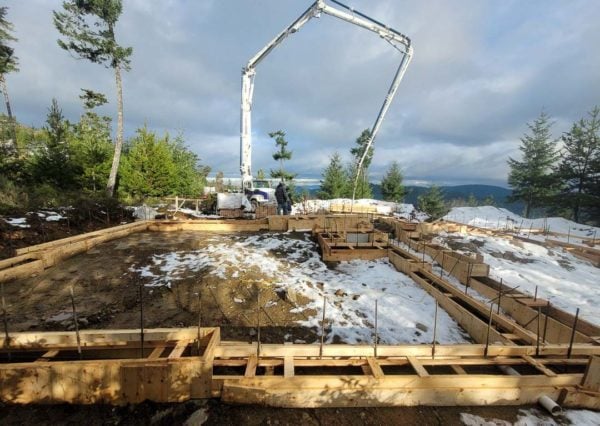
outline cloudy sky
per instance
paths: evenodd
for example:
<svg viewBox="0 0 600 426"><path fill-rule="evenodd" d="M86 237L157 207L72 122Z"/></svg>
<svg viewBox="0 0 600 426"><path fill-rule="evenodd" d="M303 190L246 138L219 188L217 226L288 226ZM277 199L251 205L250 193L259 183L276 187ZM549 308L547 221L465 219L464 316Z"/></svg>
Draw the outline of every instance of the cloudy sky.
<svg viewBox="0 0 600 426"><path fill-rule="evenodd" d="M543 109L555 119L554 134L558 136L600 101L600 0L453 0L345 0L347 4L411 37L416 52L376 142L371 177L377 181L394 159L400 163L409 182L435 182L443 184L482 183L506 185L507 157L518 156L519 137L526 131L525 123L535 118ZM229 177L239 177L239 110L241 66L312 3L308 0L124 0L124 12L116 30L119 43L133 47L132 68L124 77L125 131L129 137L144 123L159 132L183 133L187 143L214 172L221 170ZM306 178L318 178L334 152L339 151L347 161L355 138L374 121L400 59L400 54L376 35L327 15L309 22L301 31L289 38L258 67L253 108L253 171L277 167L271 155L275 147L267 132L284 129L294 154L288 169ZM47 0L8 0L9 18L14 24L21 72L9 75L7 81L15 114L22 123L42 126L51 98L56 97L68 119L76 121L81 113L80 87L107 93L110 102L101 112L116 118L114 78L111 70L73 58L57 46L51 14L63 2Z"/></svg>

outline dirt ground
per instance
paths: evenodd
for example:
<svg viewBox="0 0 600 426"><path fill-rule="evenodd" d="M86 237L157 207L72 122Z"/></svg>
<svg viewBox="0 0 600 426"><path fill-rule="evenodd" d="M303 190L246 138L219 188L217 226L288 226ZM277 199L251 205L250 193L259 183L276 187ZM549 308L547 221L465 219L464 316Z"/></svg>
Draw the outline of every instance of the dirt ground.
<svg viewBox="0 0 600 426"><path fill-rule="evenodd" d="M140 324L140 290L143 296L144 328L197 326L199 307L203 326L221 326L223 340L256 340L257 294L261 288L261 304L266 307L261 315L261 341L276 343L300 339L309 343L318 339L317 330L298 326L296 322L316 313L301 307L308 302L300 297L293 303L285 295L264 284L254 270L248 269L228 278L227 285L223 285L223 278L203 270L182 276L168 286L146 287L150 280L140 276L138 266L151 264L153 256L177 251L201 250L217 238L221 243L230 240L232 235L198 232L156 233L147 232L133 235L104 244L72 258L38 276L4 285L11 331L48 330L73 330L69 289L73 284L80 329L138 328ZM512 423L516 421L522 407L431 407L320 409L278 409L256 406L231 406L216 400L204 400L175 404L158 404L150 402L123 407L62 405L48 406L41 405L19 406L0 404L0 425L23 424L153 424L157 425L192 424L205 424L290 425L357 425L361 424L428 425L461 425L460 413L470 413L489 419L500 419ZM281 257L286 253L273 253Z"/></svg>
<svg viewBox="0 0 600 426"><path fill-rule="evenodd" d="M539 417L539 423L527 423L541 426L551 425L549 416L536 407L414 407L392 408L352 408L338 409L334 408L312 409L279 409L257 406L237 406L224 404L216 400L202 400L176 404L158 404L150 402L122 407L115 407L98 405L88 406L59 405L55 406L0 406L0 423L4 425L36 424L43 425L76 425L85 424L89 426L112 424L117 425L162 425L167 426L184 424L193 425L305 425L309 426L328 425L340 426L367 425L395 425L446 426L465 425L461 420L461 413L468 413L495 422L486 424L509 425L515 423L523 410L532 411ZM553 418L556 423L562 425L571 425L567 418Z"/></svg>
<svg viewBox="0 0 600 426"><path fill-rule="evenodd" d="M222 278L203 270L187 274L169 285L147 287L148 281L131 267L151 264L153 256L176 251L200 250L216 239L226 243L232 236L225 234L190 232L164 233L147 232L134 234L96 247L83 254L71 258L35 277L5 285L5 296L8 307L10 331L57 331L74 329L69 287L73 286L80 329L139 328L142 308L144 328L197 326L199 320L198 316L201 305L201 325L206 326L221 326L222 339L250 341L256 336L258 290L261 298L261 340L265 343L280 343L288 339L315 341L317 337L316 330L299 327L297 321L306 319L315 312L308 310L289 311L308 302L299 294L294 304L285 294L262 282L262 278L252 269L240 271L224 283ZM140 294L143 298L143 308L140 303Z"/></svg>

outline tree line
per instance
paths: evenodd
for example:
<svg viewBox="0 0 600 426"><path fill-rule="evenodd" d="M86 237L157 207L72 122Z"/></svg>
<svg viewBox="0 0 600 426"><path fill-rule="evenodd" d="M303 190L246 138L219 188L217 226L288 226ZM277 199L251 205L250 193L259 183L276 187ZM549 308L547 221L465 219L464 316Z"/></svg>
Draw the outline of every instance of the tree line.
<svg viewBox="0 0 600 426"><path fill-rule="evenodd" d="M62 2L62 8L54 11L52 18L59 35L57 45L77 59L84 59L112 70L115 78L117 106L117 126L114 144L111 135L112 119L95 113L95 108L107 103L106 95L88 89L82 89L83 112L78 122L72 123L65 119L57 100L53 99L48 110L45 126L36 128L19 124L12 111L6 80L6 74L19 71L19 60L12 45L16 42L13 24L7 19L8 7L0 6L0 87L5 99L7 114L0 116L1 129L0 164L0 209L47 205L81 194L96 197L106 196L133 199L174 194L196 196L201 193L209 168L200 164L198 156L187 148L182 136L158 135L144 126L137 129L134 137L124 140L122 83L121 72L129 70L133 48L120 45L115 37L115 29L123 10L122 0L71 0Z"/></svg>
<svg viewBox="0 0 600 426"><path fill-rule="evenodd" d="M527 125L529 130L520 140L521 159L509 158L508 162L510 170L508 181L513 191L510 199L525 202L525 217L536 215L557 215L585 223L600 223L600 108L594 107L587 116L573 123L570 129L558 138L553 137L551 130L553 123L550 117L545 111L540 116Z"/></svg>

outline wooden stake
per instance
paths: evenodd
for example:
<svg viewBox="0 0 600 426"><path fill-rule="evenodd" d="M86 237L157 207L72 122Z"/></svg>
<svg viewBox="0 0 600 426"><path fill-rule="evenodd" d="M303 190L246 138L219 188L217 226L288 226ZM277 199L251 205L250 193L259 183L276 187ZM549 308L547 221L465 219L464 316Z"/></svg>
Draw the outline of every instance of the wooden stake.
<svg viewBox="0 0 600 426"><path fill-rule="evenodd" d="M434 326L433 331L432 352L432 359L435 359L436 337L437 331L437 326L438 306L438 302L436 298L436 302L434 314Z"/></svg>
<svg viewBox="0 0 600 426"><path fill-rule="evenodd" d="M257 290L257 358L260 359L261 341L261 335L260 314L260 287L258 287Z"/></svg>
<svg viewBox="0 0 600 426"><path fill-rule="evenodd" d="M75 302L74 297L74 293L73 286L70 286L70 295L72 306L72 313L74 324L76 334L77 348L78 354L80 359L82 359L81 343L79 330L78 323L78 319Z"/></svg>
<svg viewBox="0 0 600 426"><path fill-rule="evenodd" d="M576 313L573 324L572 329L569 346L567 354L567 358L571 359L572 348L574 340L576 330L577 322L578 322L579 308L577 308Z"/></svg>
<svg viewBox="0 0 600 426"><path fill-rule="evenodd" d="M502 289L501 287L498 293L498 300L497 313L499 316L500 312L500 309L502 297Z"/></svg>
<svg viewBox="0 0 600 426"><path fill-rule="evenodd" d="M472 271L472 263L469 263L468 267L467 268L467 282L465 288L465 295L467 295L468 289L470 284L470 280Z"/></svg>
<svg viewBox="0 0 600 426"><path fill-rule="evenodd" d="M0 288L1 304L3 315L3 322L5 338L4 341L4 346L7 351L7 355L9 362L11 359L10 338L8 328L8 320L6 306L5 302L4 287L4 283L0 283Z"/></svg>
<svg viewBox="0 0 600 426"><path fill-rule="evenodd" d="M548 319L550 308L550 303L548 300L547 304L545 316L544 328L543 335L543 341L546 342L546 336L548 323Z"/></svg>
<svg viewBox="0 0 600 426"><path fill-rule="evenodd" d="M201 296L202 282L201 280L200 283L198 290L198 319L197 344L198 354L200 357L201 349L201 328L202 318L201 314L202 308L202 300Z"/></svg>
<svg viewBox="0 0 600 426"><path fill-rule="evenodd" d="M378 335L378 301L379 300L375 299L375 325L374 344L374 356L377 357L377 353Z"/></svg>
<svg viewBox="0 0 600 426"><path fill-rule="evenodd" d="M144 317L143 294L143 282L140 281L139 286L140 309L140 341L141 345L140 354L140 358L144 358Z"/></svg>
<svg viewBox="0 0 600 426"><path fill-rule="evenodd" d="M489 345L489 341L490 331L492 323L493 311L493 301L490 305L489 319L488 324L486 338L486 344L484 352L484 357L488 358L487 357Z"/></svg>
<svg viewBox="0 0 600 426"><path fill-rule="evenodd" d="M569 226L568 230L567 239L567 243L571 242L570 241L570 233L571 227Z"/></svg>
<svg viewBox="0 0 600 426"><path fill-rule="evenodd" d="M539 356L540 340L540 327L541 309L539 305L537 308L537 325L536 344L536 356Z"/></svg>
<svg viewBox="0 0 600 426"><path fill-rule="evenodd" d="M321 326L321 335L320 344L319 357L322 359L323 354L324 336L325 319L326 311L326 296L324 296L323 303L322 323Z"/></svg>

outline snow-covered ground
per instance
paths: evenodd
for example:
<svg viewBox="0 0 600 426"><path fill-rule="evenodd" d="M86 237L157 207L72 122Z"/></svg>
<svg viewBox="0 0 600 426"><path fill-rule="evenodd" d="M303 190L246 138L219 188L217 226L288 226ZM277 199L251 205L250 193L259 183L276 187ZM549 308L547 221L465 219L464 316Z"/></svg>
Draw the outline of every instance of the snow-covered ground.
<svg viewBox="0 0 600 426"><path fill-rule="evenodd" d="M4 217L0 217L0 218L10 225L14 227L21 228L30 228L27 216L37 215L41 219L43 219L48 222L57 221L65 219L63 215L54 211L44 210L33 212L28 212L25 217L12 217L8 218Z"/></svg>
<svg viewBox="0 0 600 426"><path fill-rule="evenodd" d="M263 234L247 236L232 236L215 235L208 237L206 249L179 251L154 255L150 264L136 266L131 268L147 279L150 286L169 285L173 282L203 270L225 280L235 280L239 275L239 271L254 270L262 276L268 284L276 288L294 291L307 297L311 302L307 305L296 309L312 308L318 313L299 324L308 327L319 327L322 314L323 296L327 296L326 313L329 343L335 334L347 343L372 342L374 320L375 300L378 300L378 328L381 343L432 343L435 300L408 277L398 272L386 260L341 262L335 269L330 269L321 261L315 244L309 240L307 233L304 240L291 239L284 234ZM469 338L446 312L439 309L436 341L444 343L456 343L467 342Z"/></svg>
<svg viewBox="0 0 600 426"><path fill-rule="evenodd" d="M563 411L562 415L554 417L541 409L534 408L532 409L520 409L517 417L517 421L513 423L503 420L495 418L485 418L468 413L461 413L461 420L465 426L560 426L565 425L588 426L595 426L600 425L600 413L587 410L568 409Z"/></svg>
<svg viewBox="0 0 600 426"><path fill-rule="evenodd" d="M600 291L599 282L600 270L589 262L578 258L559 248L547 248L539 245L518 240L510 240L496 236L474 236L442 233L435 241L442 243L468 244L471 248L475 247L484 256L484 262L490 265L490 276L512 287L519 286L519 291L527 292L533 295L537 286L539 296L548 300L553 304L571 313L580 308L580 316L596 323L600 323Z"/></svg>
<svg viewBox="0 0 600 426"><path fill-rule="evenodd" d="M412 204L398 203L372 199L359 199L354 201L354 207L375 207L377 213L384 215L393 215L397 217L422 221L428 218L427 215L416 210ZM308 200L294 204L292 208L292 214L313 214L321 212L329 212L332 205L343 205L345 211L349 212L352 205L352 199L340 198L339 199L321 200Z"/></svg>
<svg viewBox="0 0 600 426"><path fill-rule="evenodd" d="M600 240L600 229L592 226L584 225L559 217L551 217L535 219L526 219L506 209L492 206L482 206L478 207L457 207L452 209L444 218L446 220L489 229L505 229L519 231L524 234L528 234L529 229L541 229L546 231L588 238L592 238L595 236Z"/></svg>

